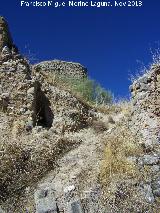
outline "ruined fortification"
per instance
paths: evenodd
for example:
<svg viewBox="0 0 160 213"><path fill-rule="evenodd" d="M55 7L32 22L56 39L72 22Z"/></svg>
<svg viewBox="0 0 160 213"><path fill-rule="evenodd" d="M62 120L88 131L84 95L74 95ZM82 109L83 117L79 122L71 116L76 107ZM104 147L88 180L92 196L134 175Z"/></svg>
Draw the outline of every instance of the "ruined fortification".
<svg viewBox="0 0 160 213"><path fill-rule="evenodd" d="M38 125L49 128L53 127L57 130L55 131L74 130L79 126L85 126L85 114L87 114L89 109L74 97L68 91L59 90L54 84L54 73L66 75L70 77L81 78L86 75L86 69L78 63L72 63L59 61L43 62L32 67L28 63L28 62L23 56L18 53L18 49L16 48L10 35L7 22L1 16L0 23L1 28L0 35L0 58L1 56L0 65L0 109L14 118L12 120L22 120L24 129L29 130Z"/></svg>
<svg viewBox="0 0 160 213"><path fill-rule="evenodd" d="M150 68L149 72L148 72L134 82L132 86L130 88L131 94L132 92L133 113L135 120L134 126L137 133L143 135L144 141L144 143L143 141L145 147L151 147L159 143L160 137L159 133L160 129L160 107L159 109L160 103L160 67L159 65L155 65ZM144 124L140 128L136 128L139 123L140 125L140 123Z"/></svg>
<svg viewBox="0 0 160 213"><path fill-rule="evenodd" d="M11 35L9 31L8 25L4 18L0 16L0 51L2 51L3 47L7 46L7 47L11 49L13 46L13 41Z"/></svg>
<svg viewBox="0 0 160 213"><path fill-rule="evenodd" d="M67 62L59 60L54 60L52 61L48 61L42 62L34 66L35 71L36 70L47 71L53 72L51 73L61 75L68 77L73 78L83 78L87 76L87 69L80 64L78 63L71 62Z"/></svg>
<svg viewBox="0 0 160 213"><path fill-rule="evenodd" d="M87 74L87 70L81 64L57 60L42 62L32 67L24 57L19 52L13 41L9 32L8 25L4 18L0 17L0 132L0 155L1 159L0 178L0 212L3 212L2 208L9 212L53 212L80 213L85 212L92 213L113 212L106 209L106 203L102 207L100 198L102 193L99 183L99 171L104 149L104 143L108 143L108 135L116 133L116 125L113 121L111 128L106 127L104 132L95 132L91 124L92 121L98 121L100 126L102 125L98 119L105 119L105 113L99 112L96 115L96 110L85 102L71 93L60 85L55 84L55 74L73 78L84 78ZM123 184L115 183L113 188L118 188L114 195L123 202L127 196L132 205L130 210L125 212L143 212L134 210L134 203L130 197L122 187L125 182L129 182L141 192L147 206L154 205L160 196L160 102L160 64L152 67L149 71L141 77L136 80L130 88L132 96L131 107L132 111L129 118L121 112L118 116L117 122L122 118L118 126L123 125L131 130L136 139L135 144L139 142L143 150L142 154L130 156L129 160L134 162L143 176L142 180L137 178L136 183L126 175L126 180L122 180ZM21 202L22 206L19 206L19 196L17 201L15 197L20 191L23 196ZM115 210L116 204L114 197L114 201L112 210L119 213L121 210ZM53 173L46 177L49 170ZM149 171L145 177L146 169ZM81 177L83 181L79 185ZM83 188L81 184L87 184ZM152 213L152 209L146 212ZM45 176L43 180L41 178Z"/></svg>
<svg viewBox="0 0 160 213"><path fill-rule="evenodd" d="M134 81L133 85L129 88L132 94L132 105L133 105L131 122L130 125L132 130L137 136L140 140L141 145L143 148L145 154L137 159L138 165L143 172L147 167L151 174L147 176L147 180L142 184L145 191L145 195L147 202L153 203L160 195L160 65L157 64L152 66L150 70L141 77Z"/></svg>
<svg viewBox="0 0 160 213"><path fill-rule="evenodd" d="M20 58L20 55L18 53L18 48L14 45L9 29L8 24L4 18L2 17L0 17L0 65L3 62L8 61L10 59L15 59Z"/></svg>

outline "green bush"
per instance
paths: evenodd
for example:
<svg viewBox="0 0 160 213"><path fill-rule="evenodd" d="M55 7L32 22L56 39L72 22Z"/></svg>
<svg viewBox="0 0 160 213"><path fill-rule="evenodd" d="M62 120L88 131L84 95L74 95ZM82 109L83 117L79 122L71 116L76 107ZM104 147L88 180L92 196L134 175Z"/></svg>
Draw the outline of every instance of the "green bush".
<svg viewBox="0 0 160 213"><path fill-rule="evenodd" d="M88 78L79 79L66 77L64 76L58 76L58 80L67 86L68 85L72 92L76 93L82 97L84 98L84 100L97 105L102 104L111 104L113 99L113 96L111 92L101 87L101 85L94 80L92 80Z"/></svg>

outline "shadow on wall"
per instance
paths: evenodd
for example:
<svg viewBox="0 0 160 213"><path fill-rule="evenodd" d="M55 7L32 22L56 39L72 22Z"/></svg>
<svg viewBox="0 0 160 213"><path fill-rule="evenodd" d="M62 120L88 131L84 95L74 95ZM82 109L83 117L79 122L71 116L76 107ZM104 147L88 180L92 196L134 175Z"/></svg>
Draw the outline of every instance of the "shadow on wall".
<svg viewBox="0 0 160 213"><path fill-rule="evenodd" d="M35 94L33 106L34 110L33 121L34 122L33 125L36 126L41 126L45 128L51 128L52 126L53 121L54 117L53 113L50 107L50 105L51 105L49 100L46 96L44 92L41 90L41 86L39 82L36 82L35 89Z"/></svg>

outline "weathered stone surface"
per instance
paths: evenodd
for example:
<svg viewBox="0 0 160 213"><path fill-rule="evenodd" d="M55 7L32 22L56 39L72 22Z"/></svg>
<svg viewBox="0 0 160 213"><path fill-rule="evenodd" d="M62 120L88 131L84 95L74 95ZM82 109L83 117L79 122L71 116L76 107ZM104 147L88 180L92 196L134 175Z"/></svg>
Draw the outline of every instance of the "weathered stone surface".
<svg viewBox="0 0 160 213"><path fill-rule="evenodd" d="M145 200L149 203L153 203L155 200L152 190L151 185L147 184L144 184L143 186L142 193L144 194Z"/></svg>
<svg viewBox="0 0 160 213"><path fill-rule="evenodd" d="M143 165L155 165L159 163L159 156L155 155L145 155L139 159L139 163Z"/></svg>
<svg viewBox="0 0 160 213"><path fill-rule="evenodd" d="M5 213L2 209L0 206L0 213Z"/></svg>
<svg viewBox="0 0 160 213"><path fill-rule="evenodd" d="M159 177L158 177L152 182L152 186L153 194L158 197L160 197L160 180L160 176L159 176ZM156 174L159 174L160 175L160 172Z"/></svg>
<svg viewBox="0 0 160 213"><path fill-rule="evenodd" d="M57 87L52 80L54 77L54 72L70 77L83 78L86 74L86 68L77 63L67 62L55 60L54 61L44 62L34 66L32 74L31 73L30 65L28 63L19 53L11 38L7 23L4 18L0 18L0 39L0 56L1 54L0 63L0 110L7 113L14 118L16 117L17 121L13 120L16 126L19 119L24 121L24 128L28 131L32 130L34 126L41 126L47 128L54 127L54 131L58 133L62 133L65 131L75 131L86 126L87 124L87 118L90 113L90 107L80 101L69 92ZM51 73L51 82L49 82L47 74ZM7 98L4 94L10 94Z"/></svg>
<svg viewBox="0 0 160 213"><path fill-rule="evenodd" d="M157 86L160 84L157 80L157 76L159 75L160 71L160 67L156 66L151 68L150 72L149 72L134 82L132 86L132 93L134 117L131 119L135 121L134 123L134 127L137 126L137 133L142 135L144 139L144 142L146 146L151 146L156 143L158 144L158 134L160 126L160 119L159 117L160 113L158 107L160 103L159 101L160 99L160 94L157 90ZM137 85L141 86L140 87L137 91ZM141 128L138 127L141 125Z"/></svg>
<svg viewBox="0 0 160 213"><path fill-rule="evenodd" d="M3 47L7 46L8 48L12 48L13 42L12 37L11 39L11 35L9 31L8 25L6 21L3 17L0 17L0 52L1 52Z"/></svg>
<svg viewBox="0 0 160 213"><path fill-rule="evenodd" d="M160 166L158 165L154 165L153 164L152 169L153 174L157 174L160 170Z"/></svg>
<svg viewBox="0 0 160 213"><path fill-rule="evenodd" d="M58 213L58 211L57 204L55 200L54 189L49 185L45 186L44 184L44 186L42 185L35 193L35 199L36 209L36 213L48 213L46 212L54 213Z"/></svg>
<svg viewBox="0 0 160 213"><path fill-rule="evenodd" d="M159 140L160 124L160 93L159 91L160 81L159 77L160 73L160 67L157 63L157 65L151 67L150 71L149 71L141 77L135 81L133 83L131 87L132 99L133 106L131 128L138 137L141 144L146 154L139 157L137 161L142 171L146 172L145 171L146 168L150 170L151 173L147 175L147 180L143 185L143 189L146 200L150 203L154 202L155 198L160 196L160 190L159 179L157 179L157 174L159 174L160 156L160 150L159 146L160 146ZM147 181L152 182L148 185Z"/></svg>
<svg viewBox="0 0 160 213"><path fill-rule="evenodd" d="M71 213L84 213L83 208L82 210L81 202L79 201L75 201L71 203Z"/></svg>
<svg viewBox="0 0 160 213"><path fill-rule="evenodd" d="M54 74L62 75L66 77L75 78L82 78L86 76L87 74L87 69L80 64L79 63L69 62L58 60L54 60L52 61L48 61L42 62L34 66L33 68L38 71L49 71L53 73Z"/></svg>
<svg viewBox="0 0 160 213"><path fill-rule="evenodd" d="M22 58L19 54L18 52L18 48L14 45L9 29L8 25L6 21L3 17L0 17L0 65L4 64L2 63L10 60L14 60ZM3 67L1 67L0 71L6 70L4 69L2 70ZM11 71L10 69L9 71Z"/></svg>
<svg viewBox="0 0 160 213"><path fill-rule="evenodd" d="M46 76L48 76L48 72L46 71L39 71L38 74L39 74L37 78L37 72L32 72L33 76L36 76L36 81L40 82L44 82L41 85L41 89L45 95L48 100L50 100L50 108L54 115L54 117L52 125L55 131L61 133L67 131L75 131L78 129L84 128L87 124L90 113L91 108L86 104L82 102L79 100L69 92L58 87L52 82L49 83L48 80Z"/></svg>

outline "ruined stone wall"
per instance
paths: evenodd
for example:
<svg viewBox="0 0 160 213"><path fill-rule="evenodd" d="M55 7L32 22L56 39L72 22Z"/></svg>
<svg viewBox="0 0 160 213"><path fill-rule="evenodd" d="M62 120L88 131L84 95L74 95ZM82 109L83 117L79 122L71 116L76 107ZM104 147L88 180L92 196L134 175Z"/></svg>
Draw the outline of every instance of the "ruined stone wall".
<svg viewBox="0 0 160 213"><path fill-rule="evenodd" d="M142 135L145 141L146 142L144 142L146 146L151 146L160 142L159 134L160 132L160 66L153 66L149 72L145 74L133 83L133 84L130 88L132 95L133 111L134 123L135 131L137 128L137 133ZM139 129L139 124L143 124L140 127Z"/></svg>
<svg viewBox="0 0 160 213"><path fill-rule="evenodd" d="M23 129L20 130L24 131L27 127L28 125L32 125L33 121L33 110L32 112L33 107L32 105L34 97L34 94L29 93L34 84L34 83L29 76L29 75L23 72L12 72L8 71L10 72L0 72L0 111L4 112L7 115L12 119L12 123L14 127L14 124L17 125L17 131L19 127Z"/></svg>
<svg viewBox="0 0 160 213"><path fill-rule="evenodd" d="M29 89L35 85L34 80L32 80L30 70L30 66L25 58L19 54L18 50L13 43L8 27L7 23L3 17L0 17L0 111L7 113L13 121L13 123L17 121L17 125L23 122L23 128L27 127L28 123L33 123L32 118L33 120L33 105L34 93L31 95L28 94Z"/></svg>
<svg viewBox="0 0 160 213"><path fill-rule="evenodd" d="M56 131L76 130L78 128L83 128L86 124L86 118L89 112L89 108L70 93L61 89L54 85L54 76L51 72L69 77L82 78L86 75L87 71L83 66L77 63L58 61L58 60L43 62L33 67L33 72L31 73L30 66L25 58L19 54L18 50L13 43L11 36L9 32L8 25L4 18L0 16L0 110L12 117L14 121L20 122L23 121L23 129L32 130L34 126L39 126L47 128L51 128L53 126ZM48 76L50 73L52 75L49 80Z"/></svg>
<svg viewBox="0 0 160 213"><path fill-rule="evenodd" d="M132 116L130 126L134 133L138 136L140 144L142 145L145 154L137 159L138 164L140 168L145 170L146 166L150 173L147 177L147 183L142 184L145 191L145 195L148 199L147 201L151 203L155 201L156 197L160 197L160 65L154 65L148 72L138 79L134 81L133 85L130 88L132 95L132 105L133 103Z"/></svg>
<svg viewBox="0 0 160 213"><path fill-rule="evenodd" d="M90 114L91 108L80 100L72 95L71 93L63 89L56 85L55 85L54 81L49 81L48 78L50 71L34 71L33 73L32 71L33 79L34 77L38 83L39 81L41 85L41 89L50 103L50 109L52 110L53 116L53 122L52 126L56 132L71 131L75 131L84 127L87 125L87 120Z"/></svg>
<svg viewBox="0 0 160 213"><path fill-rule="evenodd" d="M11 62L11 60L21 59L23 57L19 54L18 49L14 44L8 27L8 23L6 21L3 17L0 17L0 65L4 62L9 62L7 61ZM1 71L2 69L4 67L1 67ZM9 66L11 67L10 64Z"/></svg>
<svg viewBox="0 0 160 213"><path fill-rule="evenodd" d="M3 68L4 66L4 62L0 67L0 111L2 111L11 117L17 128L21 129L23 133L25 130L30 131L35 127L48 128L53 128L55 132L60 133L67 131L75 131L84 127L88 124L88 118L90 114L90 107L86 104L79 100L75 97L69 92L62 89L54 85L54 81L49 82L48 79L47 71L32 72L32 76L31 74L28 65L22 64L21 60L18 60L17 64L18 70L13 66L13 62L5 62L6 65L10 64L9 69ZM18 127L19 123L22 127Z"/></svg>
<svg viewBox="0 0 160 213"><path fill-rule="evenodd" d="M4 46L7 46L11 48L13 44L13 43L10 32L9 33L8 25L4 18L2 17L0 17L0 52Z"/></svg>
<svg viewBox="0 0 160 213"><path fill-rule="evenodd" d="M52 60L54 61L50 61L42 62L34 66L34 69L44 71L48 71L52 72L56 74L63 75L67 77L76 78L82 78L86 76L87 74L87 69L80 64L79 63L67 62L59 60Z"/></svg>

